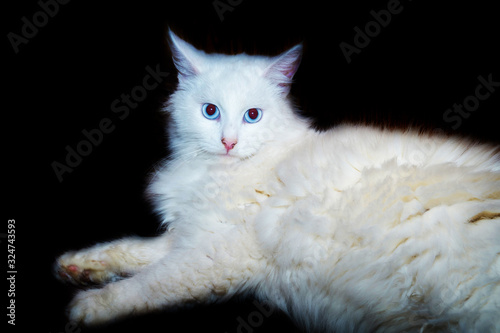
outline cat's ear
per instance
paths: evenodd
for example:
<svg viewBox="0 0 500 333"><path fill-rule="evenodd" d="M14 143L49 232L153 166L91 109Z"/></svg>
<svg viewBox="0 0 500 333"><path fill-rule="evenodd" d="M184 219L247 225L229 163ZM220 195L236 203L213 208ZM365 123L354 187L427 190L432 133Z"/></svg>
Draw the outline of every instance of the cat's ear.
<svg viewBox="0 0 500 333"><path fill-rule="evenodd" d="M286 95L289 92L292 79L296 72L299 66L301 60L302 54L302 44L299 44L275 57L271 58L271 64L267 68L265 72L265 76L278 85L282 88L282 92Z"/></svg>
<svg viewBox="0 0 500 333"><path fill-rule="evenodd" d="M178 71L178 76L179 80L181 80L197 74L199 73L200 57L199 53L203 52L198 50L190 44L186 42L180 38L174 33L169 28L169 36L168 40L169 46L171 51L174 64Z"/></svg>

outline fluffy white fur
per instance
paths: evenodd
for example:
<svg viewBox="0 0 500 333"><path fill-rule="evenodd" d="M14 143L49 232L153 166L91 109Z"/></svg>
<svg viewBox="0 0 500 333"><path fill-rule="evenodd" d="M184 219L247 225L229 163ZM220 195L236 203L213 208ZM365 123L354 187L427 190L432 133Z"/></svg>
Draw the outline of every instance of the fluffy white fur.
<svg viewBox="0 0 500 333"><path fill-rule="evenodd" d="M300 60L301 46L297 46L277 57L207 54L198 50L171 33L171 49L179 74L179 83L166 108L171 117L169 132L173 156L154 176L149 190L167 231L156 239L124 239L61 256L56 263L57 276L75 282L112 282L103 287L80 292L71 305L70 318L89 324L104 322L133 313L227 299L236 294L251 294L281 309L307 330L331 332L418 332L423 331L500 332L500 163L496 148L455 138L365 127L339 126L327 132L317 132L297 115L287 97L291 80ZM219 120L206 120L201 111L203 103L213 103L221 111ZM252 124L243 121L245 110L258 107L264 114L259 122ZM221 140L230 137L238 142L229 152Z"/></svg>

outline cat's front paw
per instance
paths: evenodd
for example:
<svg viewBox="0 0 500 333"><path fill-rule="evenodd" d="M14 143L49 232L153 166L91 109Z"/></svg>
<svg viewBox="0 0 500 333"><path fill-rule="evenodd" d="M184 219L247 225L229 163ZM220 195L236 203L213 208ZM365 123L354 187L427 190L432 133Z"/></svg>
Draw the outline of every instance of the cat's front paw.
<svg viewBox="0 0 500 333"><path fill-rule="evenodd" d="M77 285L100 284L111 281L115 281L121 277L116 274L110 269L109 265L106 261L93 258L88 255L75 252L68 252L58 258L54 265L54 272L55 276L64 282L69 282Z"/></svg>
<svg viewBox="0 0 500 333"><path fill-rule="evenodd" d="M69 306L69 319L73 322L79 323L88 326L102 324L110 321L113 317L110 312L109 305L109 297L106 289L92 289L78 293Z"/></svg>

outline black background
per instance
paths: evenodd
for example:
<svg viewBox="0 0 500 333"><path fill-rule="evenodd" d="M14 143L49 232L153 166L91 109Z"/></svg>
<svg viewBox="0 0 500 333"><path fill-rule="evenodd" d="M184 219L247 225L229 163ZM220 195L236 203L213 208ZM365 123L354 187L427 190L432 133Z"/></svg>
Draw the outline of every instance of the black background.
<svg viewBox="0 0 500 333"><path fill-rule="evenodd" d="M143 193L151 167L167 154L164 131L165 121L158 109L177 83L165 40L167 26L198 47L210 51L274 55L299 42L304 42L305 53L292 92L305 115L310 116L318 127L326 128L347 120L394 126L421 126L499 143L498 119L500 87L455 129L443 119L444 112L474 93L480 75L500 81L499 23L496 6L486 2L437 4L430 1L401 1L402 9L359 54L352 54L352 62L348 64L339 47L340 42L353 43L355 25L362 28L373 19L369 11L386 9L388 1L338 1L329 3L316 1L242 1L219 18L212 1L109 1L105 3L74 0L59 7L59 12L15 53L7 37L9 31L20 35L24 16L30 20L41 9L37 1L16 1L3 4L5 84L2 109L4 189L7 202L3 205L1 234L6 232L8 219L16 219L16 329L25 332L64 332L67 320L63 312L75 289L60 284L52 277L51 266L56 256L65 251L128 235L153 236L157 231L158 221ZM100 329L81 328L83 332L101 331L112 332L238 332L238 317L245 319L256 309L250 300L234 300L226 304L132 318ZM103 118L110 118L116 128L59 183L51 165L55 160L64 163L67 145L74 148L84 138L81 131L95 129ZM146 65L155 68L157 64L171 75L123 120L119 120L110 107L113 101L142 83ZM252 332L295 332L294 326L285 316L275 313ZM8 286L4 283L2 302L2 309L6 307ZM7 260L6 239L0 239L5 265Z"/></svg>

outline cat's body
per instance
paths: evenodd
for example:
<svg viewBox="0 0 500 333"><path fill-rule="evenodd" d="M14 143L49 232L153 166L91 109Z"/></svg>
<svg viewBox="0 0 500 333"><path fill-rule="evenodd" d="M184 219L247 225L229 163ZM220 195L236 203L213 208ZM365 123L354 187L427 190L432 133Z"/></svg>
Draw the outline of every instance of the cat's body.
<svg viewBox="0 0 500 333"><path fill-rule="evenodd" d="M452 330L466 332L498 332L500 328L500 162L495 148L443 136L344 125L327 132L317 132L295 114L286 97L291 79L297 67L301 49L297 47L276 58L206 55L172 35L173 54L179 73L179 87L170 99L167 109L171 113L170 144L175 156L153 175L149 191L167 230L157 239L124 239L58 258L57 271L61 277L74 281L105 282L123 274L135 276L78 294L72 305L70 318L88 323L103 322L132 313L228 298L236 294L252 294L290 314L301 325L310 331L363 332L392 332L428 330Z"/></svg>

